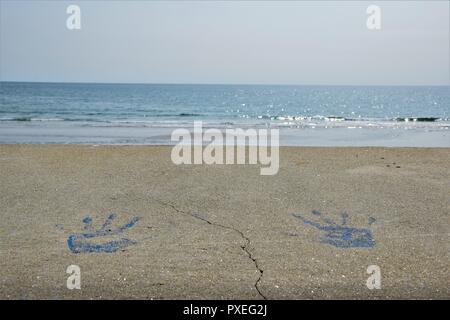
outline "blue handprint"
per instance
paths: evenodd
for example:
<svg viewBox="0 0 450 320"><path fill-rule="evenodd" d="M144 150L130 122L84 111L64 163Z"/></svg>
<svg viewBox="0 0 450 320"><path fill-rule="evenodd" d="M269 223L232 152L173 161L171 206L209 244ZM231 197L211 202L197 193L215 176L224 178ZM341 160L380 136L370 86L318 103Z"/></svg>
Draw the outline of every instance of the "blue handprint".
<svg viewBox="0 0 450 320"><path fill-rule="evenodd" d="M112 230L110 227L115 218L114 214L110 213L100 229L95 230L92 225L92 219L89 215L83 219L85 233L76 234L68 236L67 244L72 253L81 253L104 252L111 253L134 244L137 242L126 238L122 238L118 240L114 240L99 244L90 243L88 239L93 239L101 237L114 236L122 234L125 231L133 227L140 219L139 217L135 217L126 224Z"/></svg>
<svg viewBox="0 0 450 320"><path fill-rule="evenodd" d="M321 217L321 213L317 210L313 210L311 215L322 218L323 224L305 218L297 214L293 214L293 216L299 219L304 223L312 226L324 232L320 237L320 241L340 248L351 248L360 247L365 248L372 247L376 244L373 239L371 230L368 228L359 228L347 226L348 218L348 213L342 213L341 216L342 221L338 224L333 220ZM369 217L368 225L370 226L376 219Z"/></svg>

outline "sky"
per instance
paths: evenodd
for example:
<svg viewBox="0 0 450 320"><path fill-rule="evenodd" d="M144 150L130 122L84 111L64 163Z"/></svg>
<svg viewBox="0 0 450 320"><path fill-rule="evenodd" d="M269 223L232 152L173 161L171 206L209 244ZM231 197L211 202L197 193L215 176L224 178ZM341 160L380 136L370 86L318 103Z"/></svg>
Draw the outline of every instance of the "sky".
<svg viewBox="0 0 450 320"><path fill-rule="evenodd" d="M0 81L143 83L278 84L323 85L450 85L449 20L449 1L346 1L289 1L285 2L229 1L29 1L0 0ZM66 8L71 4L77 4L81 10L81 30L69 30L66 26ZM381 30L369 30L366 25L367 16L366 9L373 3L381 8Z"/></svg>

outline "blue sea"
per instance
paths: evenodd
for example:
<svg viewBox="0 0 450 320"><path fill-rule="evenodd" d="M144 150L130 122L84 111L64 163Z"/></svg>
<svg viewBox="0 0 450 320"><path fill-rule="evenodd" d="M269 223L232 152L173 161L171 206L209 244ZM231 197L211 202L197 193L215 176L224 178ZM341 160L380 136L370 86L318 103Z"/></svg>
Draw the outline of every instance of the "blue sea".
<svg viewBox="0 0 450 320"><path fill-rule="evenodd" d="M195 120L203 120L204 127L227 128L280 128L281 145L320 146L397 146L450 147L450 87L412 86L291 86L245 85L122 84L39 83L0 82L0 143L65 143L110 144L171 144L170 131L181 127L192 128Z"/></svg>

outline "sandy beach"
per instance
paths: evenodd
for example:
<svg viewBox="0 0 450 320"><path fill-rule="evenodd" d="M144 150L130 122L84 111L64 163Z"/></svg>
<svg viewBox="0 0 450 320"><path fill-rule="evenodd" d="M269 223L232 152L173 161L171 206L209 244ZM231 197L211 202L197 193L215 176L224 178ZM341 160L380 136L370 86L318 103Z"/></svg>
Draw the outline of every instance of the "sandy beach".
<svg viewBox="0 0 450 320"><path fill-rule="evenodd" d="M450 298L450 148L327 148L285 147L280 148L280 170L276 176L261 176L258 165L175 165L170 161L171 146L0 145L0 208L0 299L271 299ZM83 252L88 244L103 244L101 230L115 229L122 248L111 252ZM66 267L77 264L81 270L81 290L68 290ZM369 290L366 284L369 265L378 265L381 271L381 289ZM338 235L342 231L359 232L358 239L348 239ZM69 239L84 242L71 247ZM86 232L95 236L83 236Z"/></svg>

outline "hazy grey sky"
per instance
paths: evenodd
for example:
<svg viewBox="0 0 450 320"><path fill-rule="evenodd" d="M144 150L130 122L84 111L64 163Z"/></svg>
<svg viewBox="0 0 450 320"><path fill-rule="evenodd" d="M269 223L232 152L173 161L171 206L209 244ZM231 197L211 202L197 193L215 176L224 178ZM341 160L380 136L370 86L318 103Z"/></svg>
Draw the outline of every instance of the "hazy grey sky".
<svg viewBox="0 0 450 320"><path fill-rule="evenodd" d="M15 1L1 0L0 41L0 80L31 81L186 83L320 84L402 84L449 85L449 5L448 1L356 2L305 2L252 2L240 1L228 2L210 1L206 2L122 1ZM366 8L371 4L380 5L382 12L382 28L377 32L366 28ZM67 30L66 25L66 9L69 4L78 4L81 9L81 30Z"/></svg>

